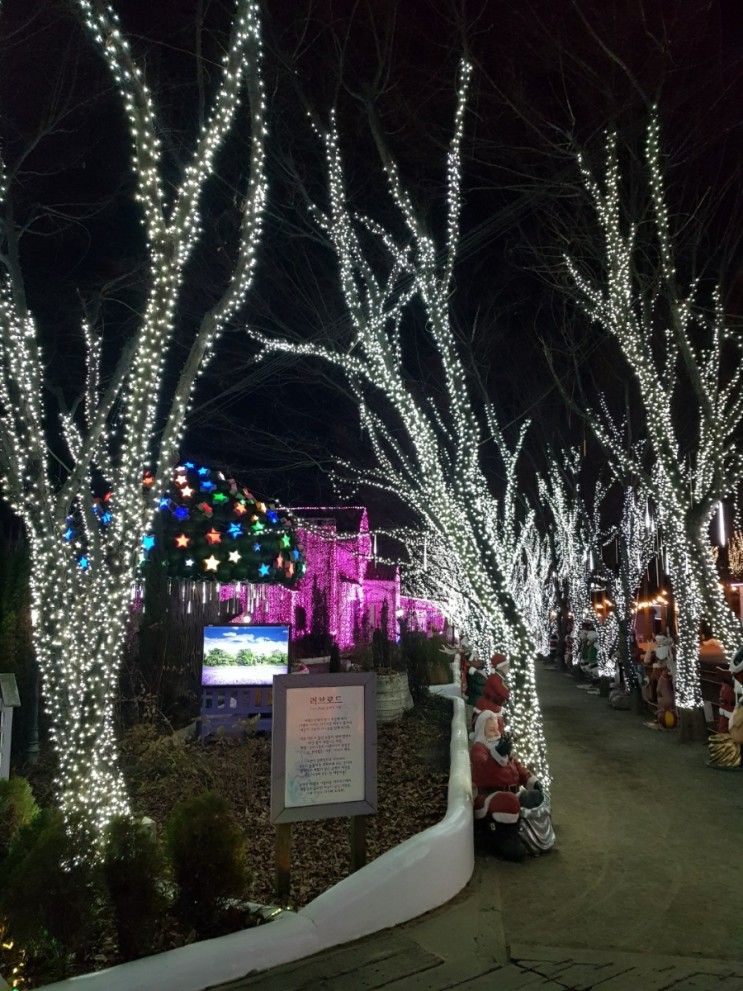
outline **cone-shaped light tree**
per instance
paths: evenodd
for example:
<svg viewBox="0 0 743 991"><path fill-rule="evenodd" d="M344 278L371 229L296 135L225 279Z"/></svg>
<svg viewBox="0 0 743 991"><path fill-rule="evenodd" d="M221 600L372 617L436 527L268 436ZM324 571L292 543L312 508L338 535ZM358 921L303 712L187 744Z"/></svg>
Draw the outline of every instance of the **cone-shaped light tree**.
<svg viewBox="0 0 743 991"><path fill-rule="evenodd" d="M373 449L376 469L355 475L357 482L374 485L399 497L415 511L427 531L435 533L446 553L455 560L462 599L475 608L497 644L511 658L512 692L510 718L520 754L548 785L549 777L542 721L534 677L535 645L506 580L499 554L497 521L493 518L491 486L479 458L483 432L451 322L450 299L459 240L462 138L470 67L463 64L458 91L454 131L448 154L446 234L441 244L426 227L379 135L375 133L391 196L406 234L402 239L373 219L356 215L347 203L342 160L334 116L326 133L322 134L328 173L329 203L327 211L313 211L337 257L341 289L351 330L349 340L336 348L323 342L305 343L260 337L265 350L293 351L330 363L342 371L357 397L362 423ZM403 339L411 299L424 308L426 332L437 359L441 385L434 395L411 382L403 364ZM377 261L381 254L387 261L383 267Z"/></svg>
<svg viewBox="0 0 743 991"><path fill-rule="evenodd" d="M727 327L719 288L712 290L708 306L703 305L701 280L695 278L686 289L681 285L663 181L657 116L649 124L645 151L647 190L653 225L652 244L637 245L638 225L625 208L615 134L607 140L604 180L596 181L581 158L580 169L595 212L600 246L600 271L583 273L574 259L566 259L579 302L589 317L614 337L634 374L651 459L645 460L622 447L608 424L598 418L593 422L599 439L623 475L637 477L656 507L678 612L679 634L676 687L681 739L703 738L705 728L698 665L700 619L705 615L730 657L743 639L740 623L726 604L709 548L708 527L719 501L735 493L743 472L743 460L737 438L743 414L741 343ZM688 424L693 417L694 429L690 436Z"/></svg>
<svg viewBox="0 0 743 991"><path fill-rule="evenodd" d="M95 858L106 823L129 807L114 740L114 704L132 584L161 494L171 477L195 379L205 367L222 328L243 303L252 278L265 198L264 159L264 99L261 80L258 11L252 0L237 0L232 27L211 109L195 141L192 156L173 192L167 192L155 102L112 7L101 0L74 0L83 28L107 64L120 97L131 141L135 197L141 209L147 263L146 300L136 329L108 377L101 360L104 347L100 327L83 325L87 349L85 400L75 414L62 414L62 432L68 446L67 471L49 470L51 412L46 408L43 330L27 307L21 266L18 261L18 229L12 221L13 184L4 182L0 191L4 272L0 286L0 426L6 498L25 524L30 546L34 645L41 673L42 694L58 765L56 784L61 811L82 858ZM216 304L206 306L185 349L173 349L174 327L187 265L200 238L200 201L222 145L241 116L251 128L252 148L236 221L239 233L231 277Z"/></svg>

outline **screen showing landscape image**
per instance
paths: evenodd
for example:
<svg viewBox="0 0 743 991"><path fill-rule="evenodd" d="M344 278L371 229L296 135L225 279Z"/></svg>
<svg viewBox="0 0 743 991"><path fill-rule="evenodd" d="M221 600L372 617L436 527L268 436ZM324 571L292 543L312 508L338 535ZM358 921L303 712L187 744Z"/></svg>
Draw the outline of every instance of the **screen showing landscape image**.
<svg viewBox="0 0 743 991"><path fill-rule="evenodd" d="M202 686L236 685L260 685L271 684L275 675L288 673L289 626L209 626L204 628L204 647L202 675Z"/></svg>

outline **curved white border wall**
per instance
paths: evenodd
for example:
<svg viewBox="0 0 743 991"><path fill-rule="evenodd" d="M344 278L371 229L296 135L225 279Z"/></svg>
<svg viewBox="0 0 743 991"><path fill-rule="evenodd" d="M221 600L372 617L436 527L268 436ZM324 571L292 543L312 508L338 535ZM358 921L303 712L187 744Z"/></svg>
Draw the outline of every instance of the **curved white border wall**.
<svg viewBox="0 0 743 991"><path fill-rule="evenodd" d="M286 913L264 926L197 943L104 970L45 986L47 991L133 991L140 988L150 991L199 991L314 954L319 951L412 919L448 901L468 883L474 868L471 786L467 731L463 699L453 697L447 811L442 821L405 841L317 897L297 913Z"/></svg>

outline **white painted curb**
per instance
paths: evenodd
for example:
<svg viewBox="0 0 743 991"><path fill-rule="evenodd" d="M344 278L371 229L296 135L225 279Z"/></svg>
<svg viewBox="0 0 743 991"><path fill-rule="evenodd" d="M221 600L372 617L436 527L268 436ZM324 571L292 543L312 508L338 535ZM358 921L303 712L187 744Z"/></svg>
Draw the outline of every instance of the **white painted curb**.
<svg viewBox="0 0 743 991"><path fill-rule="evenodd" d="M453 698L447 812L439 823L410 838L329 889L298 912L284 914L264 926L197 943L104 970L45 986L41 991L123 991L199 991L317 953L322 950L407 921L441 905L456 895L469 882L474 866L471 783L465 710L462 698Z"/></svg>

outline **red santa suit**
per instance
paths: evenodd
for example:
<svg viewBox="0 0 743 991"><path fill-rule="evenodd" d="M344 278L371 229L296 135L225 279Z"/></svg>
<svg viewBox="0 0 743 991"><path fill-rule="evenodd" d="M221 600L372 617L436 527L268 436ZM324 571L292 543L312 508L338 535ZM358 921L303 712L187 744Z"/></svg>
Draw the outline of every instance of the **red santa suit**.
<svg viewBox="0 0 743 991"><path fill-rule="evenodd" d="M486 711L492 712L499 718L499 735L503 734L505 727L505 721L502 713L503 705L508 701L510 694L508 686L499 672L495 672L487 678L483 687L483 694L475 704L472 719L473 729L480 714Z"/></svg>
<svg viewBox="0 0 743 991"><path fill-rule="evenodd" d="M475 819L485 819L489 814L496 823L515 823L522 810L518 792L523 788L532 789L537 779L525 766L509 755L501 755L496 749L501 734L488 740L485 735L486 725L493 720L499 721L498 715L486 709L478 716L475 727L475 737L470 753L472 780L476 793L474 801Z"/></svg>

